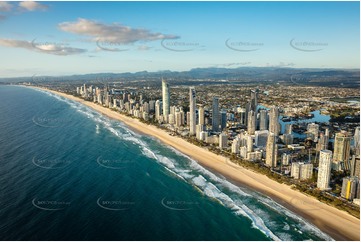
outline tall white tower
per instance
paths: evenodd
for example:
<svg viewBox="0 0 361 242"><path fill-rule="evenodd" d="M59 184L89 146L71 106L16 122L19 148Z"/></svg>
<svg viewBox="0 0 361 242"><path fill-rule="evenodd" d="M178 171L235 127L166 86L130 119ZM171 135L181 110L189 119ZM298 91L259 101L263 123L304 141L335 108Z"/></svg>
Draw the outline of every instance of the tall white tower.
<svg viewBox="0 0 361 242"><path fill-rule="evenodd" d="M168 117L170 113L170 100L169 85L162 77L162 94L163 112L163 116L164 120L168 121Z"/></svg>
<svg viewBox="0 0 361 242"><path fill-rule="evenodd" d="M196 133L196 92L194 87L190 87L190 93L189 91L190 99L190 135L195 135Z"/></svg>
<svg viewBox="0 0 361 242"><path fill-rule="evenodd" d="M276 167L277 163L277 155L278 151L276 141L276 136L274 133L270 132L268 136L266 147L266 165L268 165L270 167Z"/></svg>
<svg viewBox="0 0 361 242"><path fill-rule="evenodd" d="M318 172L317 187L321 190L325 190L329 188L329 184L331 171L332 161L332 151L328 150L321 150L320 152L319 165Z"/></svg>

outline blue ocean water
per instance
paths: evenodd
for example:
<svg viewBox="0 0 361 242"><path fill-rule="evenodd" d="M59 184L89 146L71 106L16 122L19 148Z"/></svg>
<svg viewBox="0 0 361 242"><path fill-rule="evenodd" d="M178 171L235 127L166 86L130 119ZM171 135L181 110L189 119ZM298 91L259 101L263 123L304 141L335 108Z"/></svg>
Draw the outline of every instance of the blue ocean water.
<svg viewBox="0 0 361 242"><path fill-rule="evenodd" d="M330 240L331 238L309 223L266 196L246 188L234 185L223 177L212 173L188 157L150 137L133 131L121 123L106 117L82 105L47 92L16 86L0 86L0 204L0 239L5 240Z"/></svg>

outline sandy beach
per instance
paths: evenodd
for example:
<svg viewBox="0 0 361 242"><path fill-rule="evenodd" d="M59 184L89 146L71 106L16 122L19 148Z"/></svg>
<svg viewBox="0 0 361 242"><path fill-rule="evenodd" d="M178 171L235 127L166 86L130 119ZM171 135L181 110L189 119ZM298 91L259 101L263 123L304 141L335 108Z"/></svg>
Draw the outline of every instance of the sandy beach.
<svg viewBox="0 0 361 242"><path fill-rule="evenodd" d="M276 201L302 217L336 240L349 240L360 241L360 220L345 212L320 202L316 199L291 189L290 186L282 184L270 179L264 175L249 170L227 161L225 157L219 156L200 147L198 147L178 137L171 136L166 132L151 125L145 124L136 119L131 118L94 103L66 94L50 90L43 89L64 97L81 103L111 118L121 121L130 127L143 133L157 138L164 143L171 146L192 158L204 166L223 175L235 183L246 186L269 196Z"/></svg>

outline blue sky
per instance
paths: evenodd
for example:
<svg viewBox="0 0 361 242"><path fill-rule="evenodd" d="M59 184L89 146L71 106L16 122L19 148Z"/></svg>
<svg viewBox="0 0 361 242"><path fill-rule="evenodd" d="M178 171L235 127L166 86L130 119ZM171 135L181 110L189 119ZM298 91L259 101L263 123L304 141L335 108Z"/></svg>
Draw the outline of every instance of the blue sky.
<svg viewBox="0 0 361 242"><path fill-rule="evenodd" d="M171 70L186 70L199 67L223 67L234 68L244 66L266 66L304 68L360 68L360 30L359 2L169 2L0 2L0 77L7 77L41 75L62 75L107 72L125 72Z"/></svg>

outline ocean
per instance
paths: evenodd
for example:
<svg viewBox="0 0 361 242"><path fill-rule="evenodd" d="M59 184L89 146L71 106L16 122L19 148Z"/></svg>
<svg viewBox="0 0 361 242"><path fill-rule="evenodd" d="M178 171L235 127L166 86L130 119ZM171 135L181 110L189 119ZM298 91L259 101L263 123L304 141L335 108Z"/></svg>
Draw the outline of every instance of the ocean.
<svg viewBox="0 0 361 242"><path fill-rule="evenodd" d="M332 240L329 236L270 198L252 190L234 185L225 178L202 167L195 161L183 154L151 137L133 131L120 122L104 116L81 104L47 92L18 86L0 86L0 205L0 240L7 240Z"/></svg>

